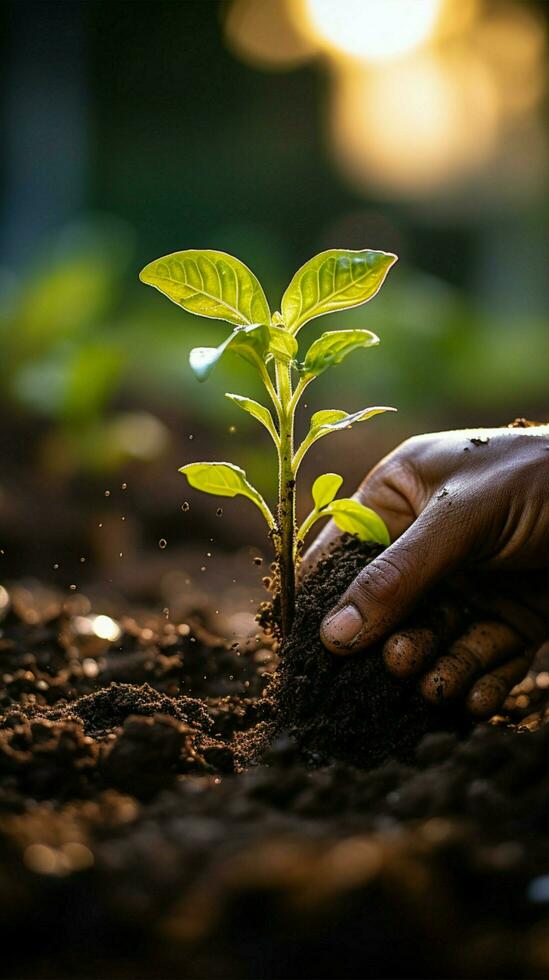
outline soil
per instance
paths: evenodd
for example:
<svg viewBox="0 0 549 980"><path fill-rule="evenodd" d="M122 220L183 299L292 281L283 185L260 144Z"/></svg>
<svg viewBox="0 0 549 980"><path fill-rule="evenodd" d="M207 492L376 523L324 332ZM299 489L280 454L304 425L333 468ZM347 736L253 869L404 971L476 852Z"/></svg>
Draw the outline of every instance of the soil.
<svg viewBox="0 0 549 980"><path fill-rule="evenodd" d="M370 657L335 660L318 646L317 625L323 610L363 558L352 548L322 567L318 580L305 583L294 629L279 670L272 640L262 635L237 649L215 632L215 617L197 613L175 624L161 615L111 612L107 628L86 596L68 598L34 583L0 590L0 670L4 686L0 701L0 925L3 975L12 978L159 978L406 977L544 977L549 972L549 725L549 654L541 655L515 697L511 713L470 730L440 731L440 718L423 707L412 686L389 681L375 652ZM258 765L243 765L245 753L262 757Z"/></svg>
<svg viewBox="0 0 549 980"><path fill-rule="evenodd" d="M240 739L244 755L256 760L261 757L262 746L272 740L274 734L288 734L295 740L302 761L315 767L339 760L362 768L376 766L390 756L405 760L410 758L421 736L448 723L448 714L428 706L420 696L415 681L402 682L394 679L383 667L381 647L371 649L368 654L345 657L334 656L323 647L318 633L322 619L348 587L361 569L379 553L379 548L364 545L349 536L320 562L314 574L306 577L301 588L292 632L283 649L280 664L266 695L271 703L272 721L260 731L257 740L252 733Z"/></svg>

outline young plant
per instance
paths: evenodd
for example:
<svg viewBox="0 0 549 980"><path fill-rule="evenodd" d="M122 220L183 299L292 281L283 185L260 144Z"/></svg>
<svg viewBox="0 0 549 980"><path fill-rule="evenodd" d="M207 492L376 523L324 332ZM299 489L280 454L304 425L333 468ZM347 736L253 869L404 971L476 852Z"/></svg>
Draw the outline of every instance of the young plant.
<svg viewBox="0 0 549 980"><path fill-rule="evenodd" d="M190 313L225 320L233 325L233 332L217 347L201 347L190 350L190 366L199 381L205 381L222 357L233 352L253 365L261 377L273 409L247 397L227 392L226 397L262 424L273 440L278 458L278 500L274 513L240 467L226 462L194 462L180 468L192 487L211 494L230 497L242 495L254 502L265 518L274 544L278 573L282 636L288 635L294 612L296 570L306 535L316 521L330 515L341 530L357 535L361 540L389 545L388 528L376 513L353 499L335 497L343 481L340 475L329 473L318 477L312 488L314 507L298 530L295 521L296 477L305 454L318 439L392 409L384 406L369 407L350 414L338 408L313 413L308 432L302 443L294 449L294 420L298 403L308 385L330 367L341 363L351 352L376 345L380 339L367 329L347 329L324 332L300 358L297 335L302 327L313 318L364 304L376 294L397 257L384 251L331 249L318 254L298 270L282 297L280 311L272 314L260 283L244 263L223 252L211 250L187 250L167 255L146 265L139 277Z"/></svg>

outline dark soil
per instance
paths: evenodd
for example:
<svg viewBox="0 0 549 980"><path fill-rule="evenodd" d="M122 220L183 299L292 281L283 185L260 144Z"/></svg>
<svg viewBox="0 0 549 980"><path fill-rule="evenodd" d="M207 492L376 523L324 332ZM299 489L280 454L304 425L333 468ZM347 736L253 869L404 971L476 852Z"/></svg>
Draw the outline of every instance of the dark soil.
<svg viewBox="0 0 549 980"><path fill-rule="evenodd" d="M425 731L439 723L419 703L413 688L388 681L376 655L337 662L316 645L315 624L339 582L329 573L320 606L307 584L283 668L260 697L277 661L267 637L236 650L217 635L204 615L171 624L164 616L112 615L120 634L112 641L94 633L94 610L82 595L70 601L35 584L0 594L0 671L4 686L0 704L0 935L3 976L11 978L225 978L229 980L293 977L544 977L549 971L549 726L545 726L549 656L542 657L516 696L512 714L468 733ZM259 731L263 733L261 764L242 770L240 746ZM357 553L336 563L341 582L352 574Z"/></svg>
<svg viewBox="0 0 549 980"><path fill-rule="evenodd" d="M359 572L379 551L350 538L319 563L314 574L305 578L299 596L293 630L283 650L280 664L267 693L272 705L273 721L262 730L258 740L246 736L242 741L244 752L250 743L252 758L260 756L262 745L277 733L289 734L295 741L303 761L317 767L337 760L368 769L391 756L404 760L409 759L421 736L448 723L448 716L428 707L419 694L416 681L397 681L384 669L380 647L369 650L367 654L344 657L333 655L322 646L319 634L320 623Z"/></svg>

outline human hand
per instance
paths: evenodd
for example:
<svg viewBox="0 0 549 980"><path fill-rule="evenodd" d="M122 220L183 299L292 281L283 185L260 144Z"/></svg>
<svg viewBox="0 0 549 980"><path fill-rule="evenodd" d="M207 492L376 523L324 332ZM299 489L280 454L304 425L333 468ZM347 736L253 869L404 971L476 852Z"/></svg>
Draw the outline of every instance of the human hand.
<svg viewBox="0 0 549 980"><path fill-rule="evenodd" d="M421 675L421 692L432 703L464 697L470 712L480 717L494 713L526 671L535 650L549 635L549 426L459 431L419 436L406 441L373 469L354 496L378 512L388 525L393 544L364 568L323 621L320 632L324 645L336 654L355 653L384 638L384 660L389 670L398 677ZM425 621L394 631L421 599L444 579L452 585L452 595ZM304 558L305 568L311 567L339 532L333 524L328 524ZM441 647L449 651L439 656Z"/></svg>

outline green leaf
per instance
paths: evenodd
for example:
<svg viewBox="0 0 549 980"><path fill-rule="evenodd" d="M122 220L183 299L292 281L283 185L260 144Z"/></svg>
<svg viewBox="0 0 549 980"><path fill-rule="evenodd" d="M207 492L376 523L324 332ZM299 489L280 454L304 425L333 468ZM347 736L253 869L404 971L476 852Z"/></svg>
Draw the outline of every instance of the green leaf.
<svg viewBox="0 0 549 980"><path fill-rule="evenodd" d="M294 359L298 349L298 343L294 336L281 326L270 326L270 338L269 351L277 360L288 364Z"/></svg>
<svg viewBox="0 0 549 980"><path fill-rule="evenodd" d="M343 478L340 475L332 473L327 473L318 477L313 484L312 489L312 495L315 505L316 510L319 511L332 502L343 482Z"/></svg>
<svg viewBox="0 0 549 980"><path fill-rule="evenodd" d="M217 363L228 352L235 353L256 366L259 358L263 362L268 352L269 338L269 326L262 324L254 324L244 327L237 327L229 337L217 348L205 347L192 348L189 357L189 362L192 370L198 380L203 381L207 379Z"/></svg>
<svg viewBox="0 0 549 980"><path fill-rule="evenodd" d="M236 404L240 408L252 416L262 424L264 425L271 435L278 445L278 437L272 416L269 410L264 406L252 399L236 394L226 393L226 397Z"/></svg>
<svg viewBox="0 0 549 980"><path fill-rule="evenodd" d="M396 411L396 409L386 406L376 406L360 410L354 413L349 413L338 410L319 411L312 416L310 434L315 433L315 440L331 432L349 428L354 424L358 422L365 421L378 414Z"/></svg>
<svg viewBox="0 0 549 980"><path fill-rule="evenodd" d="M379 338L369 330L358 329L354 330L340 330L323 333L311 346L307 352L304 360L299 369L301 377L305 379L316 377L332 366L338 364L349 354L358 349L374 346L379 343Z"/></svg>
<svg viewBox="0 0 549 980"><path fill-rule="evenodd" d="M331 410L322 410L315 413L312 415L310 423L310 430L324 426L348 417L349 413L343 410Z"/></svg>
<svg viewBox="0 0 549 980"><path fill-rule="evenodd" d="M386 546L390 545L390 537L386 524L376 512L351 498L343 498L333 501L324 509L323 514L331 514L339 530L358 536L360 540L377 543Z"/></svg>
<svg viewBox="0 0 549 980"><path fill-rule="evenodd" d="M281 311L287 328L293 333L297 332L303 324L318 316L361 305L373 297L381 286L390 268L397 260L397 255L381 251L332 249L321 253L302 266L294 276L282 298Z"/></svg>
<svg viewBox="0 0 549 980"><path fill-rule="evenodd" d="M261 510L270 526L274 527L274 519L262 496L248 481L244 470L233 464L222 462L197 462L184 465L178 471L186 476L190 486L201 491L219 496L232 497L242 495L253 501Z"/></svg>
<svg viewBox="0 0 549 980"><path fill-rule="evenodd" d="M141 281L154 287L164 294L173 302L194 314L225 320L240 326L270 322L270 310L263 290L258 280L246 265L229 254L220 251L191 249L166 255L146 265L140 274Z"/></svg>
<svg viewBox="0 0 549 980"><path fill-rule="evenodd" d="M373 406L351 414L341 410L324 410L314 413L311 418L309 432L297 450L294 457L294 468L296 472L306 452L317 440L334 431L349 428L352 424L366 420L378 414L397 410L386 406Z"/></svg>

